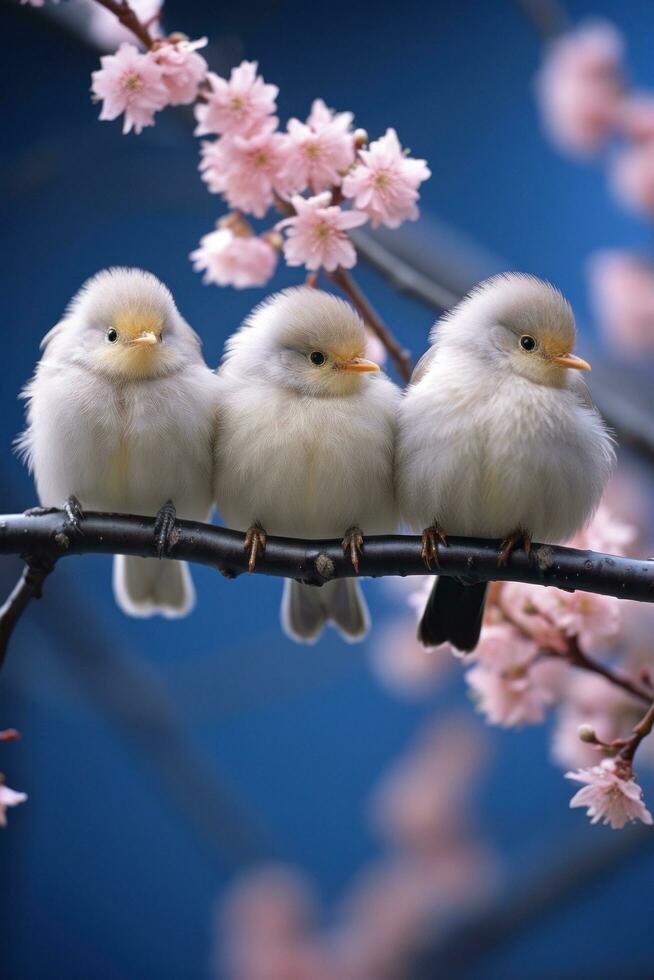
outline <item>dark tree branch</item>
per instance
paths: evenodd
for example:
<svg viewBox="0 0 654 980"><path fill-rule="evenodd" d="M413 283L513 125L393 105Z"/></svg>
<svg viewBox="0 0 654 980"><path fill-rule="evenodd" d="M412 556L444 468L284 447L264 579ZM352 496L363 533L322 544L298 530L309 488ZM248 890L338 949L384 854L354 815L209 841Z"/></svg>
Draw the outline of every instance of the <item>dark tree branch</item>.
<svg viewBox="0 0 654 980"><path fill-rule="evenodd" d="M32 597L40 595L42 584L57 560L68 555L94 553L158 557L152 517L87 513L82 520L81 532L72 530L65 512L55 511L38 515L22 514L0 516L0 554L23 556L28 565L20 582L6 603L0 616L0 664L12 629ZM450 538L448 548L440 548L440 567L431 569L431 573L460 576L477 581L517 581L583 591L654 603L654 560L637 560L572 549L534 544L530 559L521 551L514 552L505 568L497 565L499 542L478 539ZM305 540L268 536L265 554L257 559L256 573L298 579L319 586L333 578L357 575L350 560L344 556L340 540ZM230 579L248 570L248 555L243 546L244 533L205 524L181 521L176 524L168 557L212 566ZM369 577L423 575L428 573L421 556L421 537L406 535L367 537L360 560L360 575Z"/></svg>

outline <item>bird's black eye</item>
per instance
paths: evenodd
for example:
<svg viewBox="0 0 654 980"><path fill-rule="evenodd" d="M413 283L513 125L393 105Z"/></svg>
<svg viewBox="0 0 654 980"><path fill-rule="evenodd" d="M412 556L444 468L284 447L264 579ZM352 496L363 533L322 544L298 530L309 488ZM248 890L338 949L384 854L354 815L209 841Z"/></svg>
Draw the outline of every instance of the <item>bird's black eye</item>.
<svg viewBox="0 0 654 980"><path fill-rule="evenodd" d="M537 346L537 343L533 336L527 335L523 335L520 339L520 345L522 349L528 352L534 351Z"/></svg>
<svg viewBox="0 0 654 980"><path fill-rule="evenodd" d="M158 335L158 339L160 343L163 341L163 332L161 331Z"/></svg>
<svg viewBox="0 0 654 980"><path fill-rule="evenodd" d="M118 338L118 333L115 328L111 328L107 331L106 338L110 343L115 343Z"/></svg>
<svg viewBox="0 0 654 980"><path fill-rule="evenodd" d="M310 354L310 359L313 364L318 366L323 364L325 361L325 355L321 352L315 351Z"/></svg>

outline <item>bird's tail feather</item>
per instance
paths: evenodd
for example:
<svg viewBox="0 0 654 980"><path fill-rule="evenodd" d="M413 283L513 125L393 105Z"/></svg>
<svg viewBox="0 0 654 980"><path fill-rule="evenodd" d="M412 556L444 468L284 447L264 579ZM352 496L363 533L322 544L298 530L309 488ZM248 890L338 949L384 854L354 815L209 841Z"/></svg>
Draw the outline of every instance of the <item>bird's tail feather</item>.
<svg viewBox="0 0 654 980"><path fill-rule="evenodd" d="M117 555L114 560L113 582L115 598L120 608L128 615L142 618L158 614L168 618L178 618L187 615L195 604L195 592L189 571L185 562Z"/></svg>
<svg viewBox="0 0 654 980"><path fill-rule="evenodd" d="M435 582L429 597L418 628L418 639L426 646L432 647L448 642L458 650L470 652L476 647L480 635L487 592L487 582L466 584L452 577L440 576Z"/></svg>
<svg viewBox="0 0 654 980"><path fill-rule="evenodd" d="M313 643L317 641L325 625L330 621L347 642L356 642L362 640L369 628L369 616L366 604L358 582L353 579L337 579L318 587L309 585L293 580L285 580L281 614L282 626L287 635L298 642Z"/></svg>

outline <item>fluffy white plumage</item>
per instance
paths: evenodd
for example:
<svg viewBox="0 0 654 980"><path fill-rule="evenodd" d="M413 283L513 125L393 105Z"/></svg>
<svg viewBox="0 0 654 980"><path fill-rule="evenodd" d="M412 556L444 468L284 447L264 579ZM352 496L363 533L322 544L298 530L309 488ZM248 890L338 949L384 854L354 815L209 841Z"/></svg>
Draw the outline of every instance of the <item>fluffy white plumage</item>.
<svg viewBox="0 0 654 980"><path fill-rule="evenodd" d="M74 494L84 509L153 516L168 499L172 500L181 519L207 520L212 504L212 462L218 392L217 378L202 358L199 338L180 315L167 288L155 276L137 269L115 268L100 272L80 289L61 320L42 340L43 355L32 380L22 392L27 402L28 427L17 443L35 476L39 499L43 506L59 506ZM194 597L189 573L183 563L117 556L114 565L114 587L118 604L131 615L146 616L158 612L170 617L184 615L191 609Z"/></svg>
<svg viewBox="0 0 654 980"><path fill-rule="evenodd" d="M382 374L361 370L366 338L363 323L347 303L322 291L305 287L286 290L258 306L227 345L225 360L219 374L221 387L215 492L218 505L227 525L244 530L258 521L269 534L310 538L340 538L352 524L371 534L393 532L396 522L393 485L393 446L398 389ZM317 638L325 622L331 619L347 639L358 639L365 631L368 617L355 580L337 580L319 589L294 582L286 586L282 625L294 638L309 642ZM311 354L324 354L324 364L312 364Z"/></svg>
<svg viewBox="0 0 654 980"><path fill-rule="evenodd" d="M504 538L520 527L542 542L564 542L586 523L596 509L615 462L614 443L574 365L583 363L570 356L575 346L575 321L569 304L554 287L531 276L506 273L482 284L434 326L432 346L417 367L400 408L397 453L397 490L402 520L417 531L437 522L447 534ZM522 347L524 337L536 342L533 350Z"/></svg>

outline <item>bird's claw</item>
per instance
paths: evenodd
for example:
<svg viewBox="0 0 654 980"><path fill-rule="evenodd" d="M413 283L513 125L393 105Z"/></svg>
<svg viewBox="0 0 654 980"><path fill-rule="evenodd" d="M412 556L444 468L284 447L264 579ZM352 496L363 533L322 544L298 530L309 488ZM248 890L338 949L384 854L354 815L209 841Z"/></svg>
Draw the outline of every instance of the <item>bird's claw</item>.
<svg viewBox="0 0 654 980"><path fill-rule="evenodd" d="M63 508L66 518L65 523L79 534L83 534L81 523L84 517L84 512L81 504L78 498L74 495L70 495L65 502Z"/></svg>
<svg viewBox="0 0 654 980"><path fill-rule="evenodd" d="M431 570L432 560L437 568L440 564L438 550L439 541L443 546L448 547L448 543L445 531L436 521L430 526L422 531L422 535L421 556L427 568Z"/></svg>
<svg viewBox="0 0 654 980"><path fill-rule="evenodd" d="M346 557L349 555L350 560L357 574L359 573L359 561L364 549L364 537L360 528L356 526L352 526L346 530L345 534L342 540L342 546L343 552Z"/></svg>
<svg viewBox="0 0 654 980"><path fill-rule="evenodd" d="M174 536L176 519L176 510L172 501L168 500L159 510L156 515L154 526L154 532L157 555L159 559L165 557L175 542Z"/></svg>
<svg viewBox="0 0 654 980"><path fill-rule="evenodd" d="M249 527L246 533L244 543L244 551L249 551L248 568L248 574L255 571L257 557L259 553L264 554L267 542L267 536L266 532L258 522L256 522Z"/></svg>
<svg viewBox="0 0 654 980"><path fill-rule="evenodd" d="M523 528L519 527L508 535L502 542L499 553L497 563L498 567L502 567L506 566L511 555L517 546L522 544L527 557L530 558L531 548L531 534Z"/></svg>

